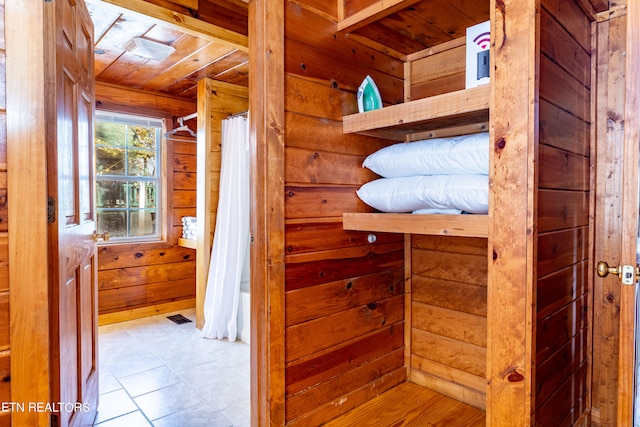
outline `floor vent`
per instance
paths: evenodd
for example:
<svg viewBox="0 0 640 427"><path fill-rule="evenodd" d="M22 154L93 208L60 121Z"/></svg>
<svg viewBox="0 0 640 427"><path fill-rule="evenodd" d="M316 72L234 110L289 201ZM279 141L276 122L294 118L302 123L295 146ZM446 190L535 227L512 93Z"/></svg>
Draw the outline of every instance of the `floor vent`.
<svg viewBox="0 0 640 427"><path fill-rule="evenodd" d="M177 314L175 315L167 316L167 320L168 319L175 323L179 325L181 324L188 323L192 322L192 321L181 314Z"/></svg>

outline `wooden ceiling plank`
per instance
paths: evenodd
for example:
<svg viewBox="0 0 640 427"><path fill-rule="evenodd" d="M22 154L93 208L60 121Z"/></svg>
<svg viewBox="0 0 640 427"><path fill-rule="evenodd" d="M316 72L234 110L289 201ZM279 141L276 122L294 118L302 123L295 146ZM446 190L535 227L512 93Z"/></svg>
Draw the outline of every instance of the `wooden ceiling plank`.
<svg viewBox="0 0 640 427"><path fill-rule="evenodd" d="M215 59L228 55L232 50L228 46L212 43L211 44L185 57L168 68L162 73L156 76L144 84L146 90L156 91L160 92L164 90L169 86L181 78L207 66Z"/></svg>
<svg viewBox="0 0 640 427"><path fill-rule="evenodd" d="M94 24L94 44L98 44L109 30L113 27L118 20L122 14L118 12L114 11L109 11L105 13L101 10L93 9L93 11L89 5L90 16Z"/></svg>
<svg viewBox="0 0 640 427"><path fill-rule="evenodd" d="M94 0L101 4L113 6L126 9L134 13L163 22L166 25L174 27L183 32L202 37L228 46L239 50L248 51L248 37L244 35L231 31L219 26L211 24L191 16L176 12L147 2L143 0Z"/></svg>
<svg viewBox="0 0 640 427"><path fill-rule="evenodd" d="M131 19L134 17L127 17L121 16L117 21L96 45L96 51L101 53L95 55L95 62L94 66L96 78L100 80L104 77L100 75L106 70L124 54L124 45L135 37L139 37L143 35L152 28L155 24L136 19Z"/></svg>
<svg viewBox="0 0 640 427"><path fill-rule="evenodd" d="M126 84L126 85L137 88L147 88L146 83L157 75L161 74L172 67L178 62L184 60L191 52L199 50L211 44L212 42L187 34L182 34L182 36L171 45L176 48L176 52L163 60L147 62L134 69L129 69L125 75L124 71L121 78L114 81L114 83Z"/></svg>
<svg viewBox="0 0 640 427"><path fill-rule="evenodd" d="M174 3L178 5L186 7L190 9L197 10L199 5L199 0L170 0L171 3Z"/></svg>
<svg viewBox="0 0 640 427"><path fill-rule="evenodd" d="M490 20L490 6L489 2L478 1L458 0L448 0L451 6L457 9L465 15L476 23L479 23Z"/></svg>
<svg viewBox="0 0 640 427"><path fill-rule="evenodd" d="M220 76L226 71L234 69L240 64L248 64L248 57L245 52L235 51L224 57L214 61L207 66L188 75L170 85L166 90L169 93L175 94L177 96L185 96L184 92L197 85L198 81L206 77ZM244 84L233 82L242 86L249 84L246 76ZM227 82L229 77L226 78L216 77L216 80L222 80Z"/></svg>
<svg viewBox="0 0 640 427"><path fill-rule="evenodd" d="M425 49L426 46L420 42L397 32L391 31L384 31L387 27L383 26L381 22L375 22L357 30L357 34L358 34L365 38L368 38L382 45L390 48L405 55Z"/></svg>
<svg viewBox="0 0 640 427"><path fill-rule="evenodd" d="M398 12L399 16L404 16L408 15L416 17L431 27L437 28L439 32L443 33L447 36L447 40L466 36L466 28L478 22L469 17L449 2L445 0L435 0L429 3L421 2L408 10Z"/></svg>
<svg viewBox="0 0 640 427"><path fill-rule="evenodd" d="M390 0L392 1L379 0L363 10L348 17L341 21L337 25L338 31L344 31L348 32L353 31L380 19L419 2L421 0Z"/></svg>

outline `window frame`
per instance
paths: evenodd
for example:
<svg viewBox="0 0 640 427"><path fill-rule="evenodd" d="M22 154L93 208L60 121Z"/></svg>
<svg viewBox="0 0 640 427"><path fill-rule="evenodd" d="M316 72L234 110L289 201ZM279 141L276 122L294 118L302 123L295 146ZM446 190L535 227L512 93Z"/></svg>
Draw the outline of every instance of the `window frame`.
<svg viewBox="0 0 640 427"><path fill-rule="evenodd" d="M152 236L141 236L111 237L108 242L100 241L99 245L109 245L166 242L169 219L167 165L169 156L167 142L165 137L167 120L165 117L135 113L105 110L96 110L94 121L111 122L134 125L157 127L159 135L156 144L156 178L142 180L156 182L156 233ZM98 207L97 194L97 186L99 180L127 180L143 178L130 175L109 176L105 179L103 175L98 175L96 163L94 165L94 199L93 203L96 214L96 227L98 223L97 214L103 209ZM94 162L97 162L96 149L96 141L94 136L93 146L94 154ZM127 213L137 209L128 207L126 209ZM99 230L101 233L108 230ZM94 131L98 127L94 125Z"/></svg>

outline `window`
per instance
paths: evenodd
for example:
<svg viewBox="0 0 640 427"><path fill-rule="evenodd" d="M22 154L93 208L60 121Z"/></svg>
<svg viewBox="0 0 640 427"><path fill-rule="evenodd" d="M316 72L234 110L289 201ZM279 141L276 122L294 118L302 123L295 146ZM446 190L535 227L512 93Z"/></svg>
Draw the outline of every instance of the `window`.
<svg viewBox="0 0 640 427"><path fill-rule="evenodd" d="M162 120L111 113L96 112L95 131L95 155L97 228L101 231L108 231L113 241L128 241L157 240L161 239L162 222L161 177L161 144Z"/></svg>

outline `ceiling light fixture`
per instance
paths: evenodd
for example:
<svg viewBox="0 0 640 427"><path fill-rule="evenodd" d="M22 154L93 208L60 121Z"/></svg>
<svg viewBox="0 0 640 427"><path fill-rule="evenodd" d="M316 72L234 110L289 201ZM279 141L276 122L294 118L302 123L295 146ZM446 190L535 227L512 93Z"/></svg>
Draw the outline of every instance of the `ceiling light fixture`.
<svg viewBox="0 0 640 427"><path fill-rule="evenodd" d="M124 47L125 50L134 55L158 61L166 58L176 50L174 47L150 40L139 37L136 37L129 41Z"/></svg>

